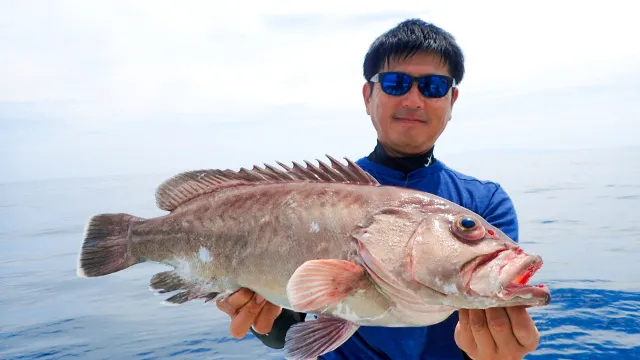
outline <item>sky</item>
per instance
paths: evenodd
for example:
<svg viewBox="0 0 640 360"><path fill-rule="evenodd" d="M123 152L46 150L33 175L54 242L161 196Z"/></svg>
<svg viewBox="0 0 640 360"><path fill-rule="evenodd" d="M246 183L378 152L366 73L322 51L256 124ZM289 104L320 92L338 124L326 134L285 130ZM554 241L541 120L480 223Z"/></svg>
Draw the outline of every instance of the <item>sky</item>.
<svg viewBox="0 0 640 360"><path fill-rule="evenodd" d="M261 2L163 1L0 1L0 182L68 177L142 173L169 173L197 168L239 168L258 164L322 158L325 154L356 159L369 153L375 144L375 132L365 111L362 96L362 61L373 39L403 20L415 17L437 24L453 34L466 55L466 73L452 119L436 146L437 157L491 150L503 152L640 146L640 47L636 46L640 30L631 1L538 1L534 3L499 1L438 2L422 1L277 1Z"/></svg>

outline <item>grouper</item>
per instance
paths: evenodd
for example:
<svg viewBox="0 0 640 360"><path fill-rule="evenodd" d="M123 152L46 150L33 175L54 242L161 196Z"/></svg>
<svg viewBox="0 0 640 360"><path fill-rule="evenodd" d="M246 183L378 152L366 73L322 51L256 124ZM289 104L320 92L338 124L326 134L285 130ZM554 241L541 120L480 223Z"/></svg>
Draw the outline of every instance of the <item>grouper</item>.
<svg viewBox="0 0 640 360"><path fill-rule="evenodd" d="M123 213L93 215L87 222L78 259L77 274L82 277L104 276L143 262L167 264L172 269L155 274L150 281L151 290L168 294L165 302L178 305L192 300L217 301L242 288L251 289L272 303L284 308L315 315L312 319L296 324L286 333L284 354L289 359L310 359L334 350L348 339L360 326L419 327L440 323L459 308L480 309L523 305L531 307L548 305L552 296L546 285L528 285L529 280L542 265L541 257L524 251L521 246L476 213L443 198L417 190L383 185L347 157L346 165L327 155L328 161L311 162L257 166L250 169L231 170L209 169L183 172L168 179L155 190L157 206L168 213L150 219Z"/></svg>

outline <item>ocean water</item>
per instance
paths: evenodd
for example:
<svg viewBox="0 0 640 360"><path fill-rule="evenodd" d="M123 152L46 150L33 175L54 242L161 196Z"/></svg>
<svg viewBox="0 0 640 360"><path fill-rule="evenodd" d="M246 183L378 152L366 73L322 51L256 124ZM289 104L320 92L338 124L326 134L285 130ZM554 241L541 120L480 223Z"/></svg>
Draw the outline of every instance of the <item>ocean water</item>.
<svg viewBox="0 0 640 360"><path fill-rule="evenodd" d="M56 359L69 358L92 359L281 359L283 353L266 348L250 335L239 341L227 335L228 317L211 304L192 302L180 307L161 305L162 297L153 295L147 288L150 276L167 268L156 264L142 264L104 278L80 279L75 272L77 254L85 221L92 214L104 212L127 212L141 216L154 216L163 213L155 208L153 193L156 186L170 174L55 180L0 184L0 359ZM521 224L521 241L527 250L541 254L546 263L531 281L548 284L554 297L550 306L530 310L542 334L540 347L526 359L640 359L640 197L640 149L524 153L489 153L462 155L442 159L450 166L478 177L497 180L504 186L515 202Z"/></svg>

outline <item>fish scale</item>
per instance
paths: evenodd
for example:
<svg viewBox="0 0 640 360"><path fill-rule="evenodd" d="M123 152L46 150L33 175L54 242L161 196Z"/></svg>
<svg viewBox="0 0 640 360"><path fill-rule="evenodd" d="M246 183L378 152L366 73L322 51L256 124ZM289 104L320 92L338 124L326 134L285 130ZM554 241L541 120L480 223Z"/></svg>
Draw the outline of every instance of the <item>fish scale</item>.
<svg viewBox="0 0 640 360"><path fill-rule="evenodd" d="M346 166L329 156L330 165L318 160L318 167L305 160L305 167L293 161L292 168L278 162L282 170L269 165L236 171L213 169L184 172L165 181L156 191L156 202L159 208L170 213L147 220L130 214L101 214L92 216L87 225L78 261L78 275L84 277L104 276L146 261L167 264L175 269L155 274L150 281L151 288L161 293L176 293L165 300L176 306L199 298L206 302L223 298L243 287L253 290L277 306L318 315L318 319L295 324L286 335L285 354L292 359L314 358L334 349L348 339L361 326L428 326L444 320L456 309L522 305L543 306L550 302L549 290L544 286L531 286L525 283L542 264L540 256L525 253L520 246L477 214L445 199L416 190L382 185L347 158Z"/></svg>

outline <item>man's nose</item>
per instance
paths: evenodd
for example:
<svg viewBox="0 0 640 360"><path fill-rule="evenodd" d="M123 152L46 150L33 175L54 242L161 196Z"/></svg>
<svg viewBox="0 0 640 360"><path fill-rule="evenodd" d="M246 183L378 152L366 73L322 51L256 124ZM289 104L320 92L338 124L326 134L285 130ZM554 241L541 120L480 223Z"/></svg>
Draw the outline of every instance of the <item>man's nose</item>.
<svg viewBox="0 0 640 360"><path fill-rule="evenodd" d="M417 108L419 109L423 107L423 102L424 98L420 92L416 83L414 83L410 90L404 95L402 99L402 103L403 107L412 108Z"/></svg>

